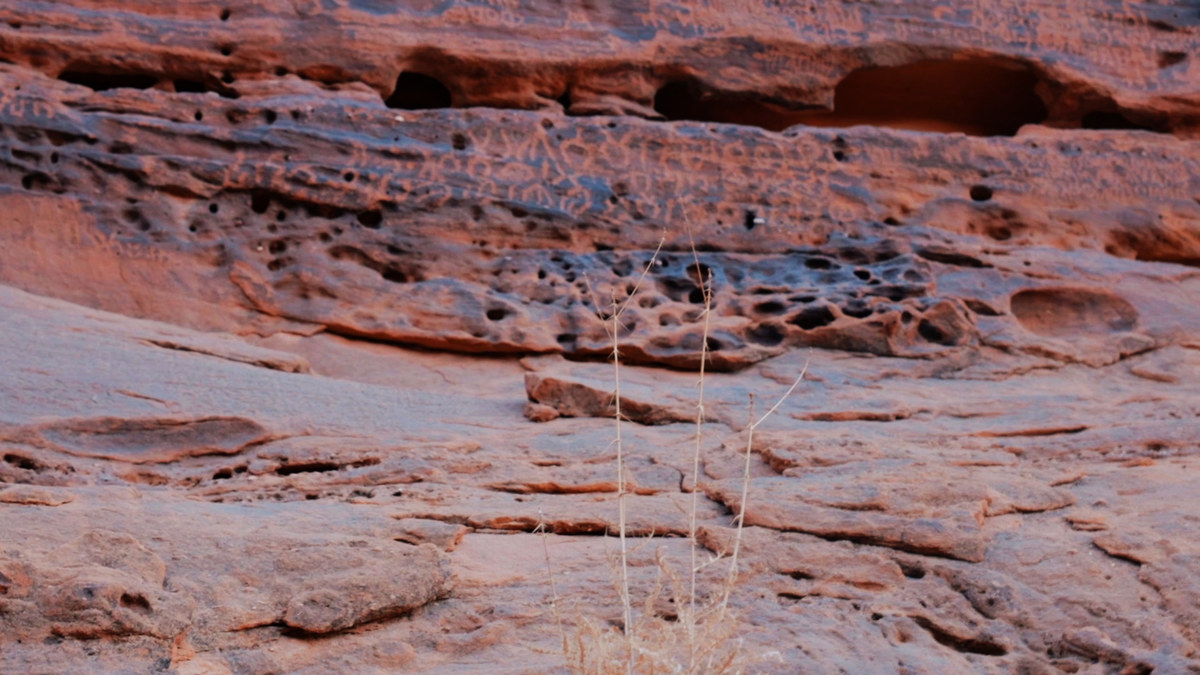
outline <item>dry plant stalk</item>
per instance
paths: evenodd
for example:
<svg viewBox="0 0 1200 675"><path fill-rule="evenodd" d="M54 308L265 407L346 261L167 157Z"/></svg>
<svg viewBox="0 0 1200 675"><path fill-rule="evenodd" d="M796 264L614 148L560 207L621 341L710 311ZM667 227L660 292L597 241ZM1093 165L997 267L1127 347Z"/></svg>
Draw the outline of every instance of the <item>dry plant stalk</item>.
<svg viewBox="0 0 1200 675"><path fill-rule="evenodd" d="M743 642L728 603L737 579L737 570L749 490L754 430L769 418L797 388L807 372L808 361L793 384L766 413L754 421L751 400L751 422L748 427L741 496L729 569L721 590L704 603L698 603L698 572L721 558L698 562L697 538L700 468L705 414L704 389L713 299L712 276L706 272L692 241L693 267L704 300L695 439L692 461L692 495L689 518L690 567L686 586L659 553L658 560L659 576L653 591L647 596L640 616L635 620L629 582L628 559L625 459L622 431L620 372L620 347L621 317L632 303L660 253L666 239L662 239L627 297L619 303L614 292L607 317L587 279L595 308L613 345L614 383L613 402L617 464L619 563L617 585L622 604L623 622L621 631L615 631L587 616L571 639L563 631L564 653L573 671L586 674L631 673L743 673L748 666L779 654L744 655ZM659 616L654 607L664 598L664 578L668 580L676 615L673 620ZM551 579L552 603L561 631L548 547L544 548Z"/></svg>
<svg viewBox="0 0 1200 675"><path fill-rule="evenodd" d="M561 637L564 654L568 651L568 640L559 609L559 603L547 539L547 533L543 511L540 507L538 510L539 522L533 533L540 534L551 592L551 605L556 625Z"/></svg>
<svg viewBox="0 0 1200 675"><path fill-rule="evenodd" d="M623 612L623 632L627 638L633 633L633 613L629 587L628 568L626 488L622 426L620 378L620 346L621 318L633 301L646 277L656 262L665 242L664 236L654 251L634 286L623 303L618 303L614 289L611 305L612 309L610 318L611 325L605 320L589 279L588 287L593 296L593 303L613 345L614 385L613 393L617 463L618 521L620 548L620 590ZM628 656L629 664L633 662L632 648Z"/></svg>
<svg viewBox="0 0 1200 675"><path fill-rule="evenodd" d="M744 455L744 465L738 514L735 518L736 526L728 576L720 601L722 607L726 606L736 581L738 563L745 522L746 505L748 500L752 459L753 437L755 429L773 415L799 385L807 371L810 362L806 360L801 372L786 391L766 413L755 421L753 417L753 396L750 411L751 422L747 430L747 443Z"/></svg>
<svg viewBox="0 0 1200 675"><path fill-rule="evenodd" d="M699 505L699 478L703 436L703 425L705 416L704 401L704 387L709 345L710 322L713 296L712 279L711 271L707 276L700 262L692 231L689 223L687 229L697 280L700 285L703 299L701 348L697 389L697 407L695 439L692 461L692 473L691 478L692 490L689 517L690 564L689 587L687 597L688 612L694 617L696 611L697 577L699 571L698 550L696 543L697 517ZM697 662L695 626L685 623L688 628L689 670Z"/></svg>
<svg viewBox="0 0 1200 675"><path fill-rule="evenodd" d="M661 616L653 610L662 600L666 591L663 579L669 580L673 596L680 601L687 599L684 584L674 573L666 562L659 559L659 580L654 590L649 594L631 635L627 636L594 620L586 619L571 641L567 656L575 672L598 675L621 673L686 673L693 675L716 673L740 673L762 658L745 654L736 621L730 620L726 610L715 604L708 604L699 608L696 614L683 602L676 603L680 613L675 618ZM680 657L692 657L694 662L685 664Z"/></svg>

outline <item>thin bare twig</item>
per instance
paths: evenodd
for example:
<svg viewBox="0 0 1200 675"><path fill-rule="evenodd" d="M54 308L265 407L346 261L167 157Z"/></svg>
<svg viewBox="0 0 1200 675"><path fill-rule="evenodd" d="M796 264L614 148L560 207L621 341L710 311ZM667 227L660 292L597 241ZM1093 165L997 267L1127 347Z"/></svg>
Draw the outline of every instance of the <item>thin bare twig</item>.
<svg viewBox="0 0 1200 675"><path fill-rule="evenodd" d="M539 533L542 541L546 566L551 592L551 600L552 610L561 639L564 654L568 653L569 643L559 610L559 602L547 539L547 535L543 510L539 507L538 511L539 521L533 532Z"/></svg>
<svg viewBox="0 0 1200 675"><path fill-rule="evenodd" d="M803 379L809 366L809 360L807 358L800 374L786 391L766 413L750 424L748 428L742 485L738 513L736 517L736 529L730 563L729 574L721 604L727 603L730 594L736 577L740 550L743 534L750 478L753 441L753 436L755 429L769 418L795 390ZM751 408L751 418L753 421L753 408Z"/></svg>
<svg viewBox="0 0 1200 675"><path fill-rule="evenodd" d="M688 611L694 618L696 610L697 581L698 569L696 536L699 502L699 478L703 436L703 425L705 417L704 394L706 367L709 355L708 346L713 295L712 278L711 273L706 277L697 252L691 227L689 222L686 227L698 282L701 288L704 302L701 347L698 383L695 441L692 460L692 490L689 517L690 566L688 600ZM688 630L689 672L694 671L697 651L695 621L687 623Z"/></svg>
<svg viewBox="0 0 1200 675"><path fill-rule="evenodd" d="M618 303L614 289L611 305L612 309L610 318L604 316L590 280L584 277L598 315L611 339L614 370L614 392L613 396L617 461L618 522L618 535L620 543L620 582L623 613L623 631L627 638L631 636L634 629L628 570L627 522L625 456L622 433L621 391L620 384L620 349L621 317L630 306L657 259L666 240L664 235L623 303ZM632 670L634 656L632 648L633 640L628 640L630 648L627 654L628 664ZM610 328L608 320L612 322Z"/></svg>

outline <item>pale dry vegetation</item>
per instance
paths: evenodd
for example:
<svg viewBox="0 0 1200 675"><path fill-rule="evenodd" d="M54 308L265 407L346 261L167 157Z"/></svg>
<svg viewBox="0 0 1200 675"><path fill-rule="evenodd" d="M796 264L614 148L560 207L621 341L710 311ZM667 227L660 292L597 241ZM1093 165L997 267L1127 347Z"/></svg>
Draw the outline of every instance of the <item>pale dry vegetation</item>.
<svg viewBox="0 0 1200 675"><path fill-rule="evenodd" d="M560 631L567 665L572 672L594 675L625 673L733 674L746 672L753 665L779 661L779 653L749 648L742 636L743 627L729 601L738 584L739 560L751 469L753 436L756 428L769 418L797 387L805 375L802 371L790 387L766 413L755 419L752 399L746 438L740 507L732 519L733 539L726 551L715 555L700 545L697 536L705 404L704 393L713 293L711 274L706 276L693 244L692 276L703 292L701 355L697 383L696 426L690 460L692 490L687 541L689 552L687 561L671 561L659 550L655 557L657 576L653 587L638 600L632 596L630 578L630 543L627 534L627 456L622 434L624 421L621 410L621 351L622 317L634 300L663 248L661 240L632 289L621 298L614 290L608 303L601 303L589 279L593 303L611 341L614 384L613 398L618 514L617 548L612 560L614 586L620 603L621 619L615 626L594 616L580 615L572 627L564 625L549 548L545 548L547 572L551 589L553 614Z"/></svg>

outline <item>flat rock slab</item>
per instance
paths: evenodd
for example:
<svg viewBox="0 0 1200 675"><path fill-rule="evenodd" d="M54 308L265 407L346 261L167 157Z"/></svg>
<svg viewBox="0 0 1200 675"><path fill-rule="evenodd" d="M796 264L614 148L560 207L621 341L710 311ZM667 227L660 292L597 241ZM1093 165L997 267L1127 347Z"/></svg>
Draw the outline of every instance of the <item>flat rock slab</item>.
<svg viewBox="0 0 1200 675"><path fill-rule="evenodd" d="M66 454L134 463L164 463L187 457L214 454L232 455L242 451L248 446L268 441L272 438L265 429L250 419L231 417L212 417L195 419L167 417L135 419L115 418L91 418L67 420L43 424L33 428L17 428L6 431L4 440L37 446L44 445Z"/></svg>
<svg viewBox="0 0 1200 675"><path fill-rule="evenodd" d="M358 523L356 533L304 535L347 516L349 507L288 510L266 506L232 507L176 499L160 493L143 494L135 506L109 500L104 490L84 489L71 504L48 507L27 506L20 523L6 525L0 567L6 571L4 634L32 640L54 635L93 638L117 638L140 635L169 639L186 634L203 643L225 632L279 624L307 633L326 634L398 616L446 596L452 587L447 557L435 546L399 543L407 528L393 528L389 519ZM47 526L60 508L76 508L71 520L78 525L57 531ZM90 523L103 521L106 529L88 529ZM238 537L240 531L253 532L252 538Z"/></svg>

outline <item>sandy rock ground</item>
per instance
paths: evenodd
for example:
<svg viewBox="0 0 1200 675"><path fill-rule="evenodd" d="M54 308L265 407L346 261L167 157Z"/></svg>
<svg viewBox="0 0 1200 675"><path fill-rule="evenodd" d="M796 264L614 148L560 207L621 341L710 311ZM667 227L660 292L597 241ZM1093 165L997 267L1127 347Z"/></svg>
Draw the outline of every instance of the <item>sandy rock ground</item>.
<svg viewBox="0 0 1200 675"><path fill-rule="evenodd" d="M4 509L4 670L60 673L88 664L97 671L262 672L489 669L498 663L515 673L551 669L560 663L543 551L548 548L562 605L615 621L620 613L610 566L616 515L611 420L568 416L537 424L522 416L530 374L568 383L551 405L580 390L609 389L605 364L489 359L411 351L320 334L248 341L121 317L7 289L3 294L5 325L0 509ZM710 550L728 545L729 510L738 508L746 394L779 395L783 379L809 362L810 378L755 438L744 567L734 598L749 644L783 653L779 670L912 672L1121 669L1185 672L1195 665L1194 439L1197 432L1196 350L1177 348L1098 366L1022 367L1022 359L990 359L986 379L955 365L818 350L798 352L736 374L711 374L705 383L712 407L731 419L706 425L701 517ZM654 550L685 560L689 469L692 426L676 423L626 426L632 534L651 538L634 553L635 576L644 591L655 575ZM646 407L679 408L694 390L695 374L627 367L627 388L658 392ZM994 371L1008 360L1014 369L1001 379Z"/></svg>
<svg viewBox="0 0 1200 675"><path fill-rule="evenodd" d="M747 514L730 619L758 673L1200 673L1200 140L1200 16L1191 2L794 3L468 2L179 3L14 2L0 6L0 673L563 673L562 637L588 622L618 626L618 508L611 341L598 315L632 296L620 330L623 447L633 597L652 597L662 572L731 553L733 513ZM697 481L692 477L701 348L709 352ZM725 577L724 558L703 568L700 594L714 594ZM752 437L749 424L806 371L803 381ZM667 594L644 610L670 621L681 613ZM687 540L691 504L697 504L697 548Z"/></svg>

